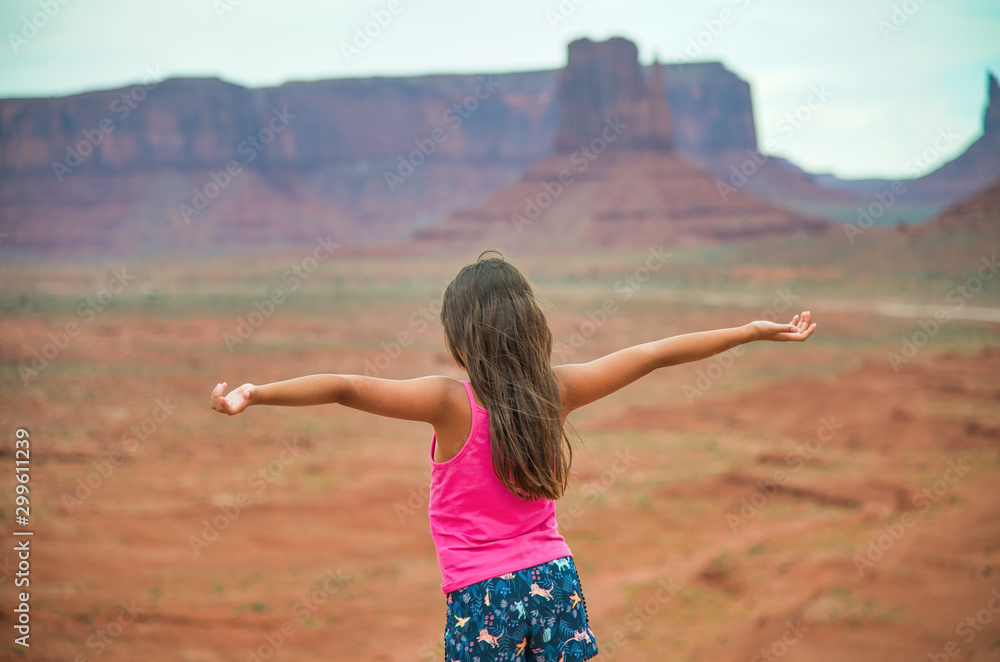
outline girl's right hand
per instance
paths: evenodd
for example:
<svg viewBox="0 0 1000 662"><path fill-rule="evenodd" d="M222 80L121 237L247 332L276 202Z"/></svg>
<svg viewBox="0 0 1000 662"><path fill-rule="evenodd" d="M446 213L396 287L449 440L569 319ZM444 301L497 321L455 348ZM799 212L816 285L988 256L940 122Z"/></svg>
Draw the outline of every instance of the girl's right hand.
<svg viewBox="0 0 1000 662"><path fill-rule="evenodd" d="M223 394L227 384L224 382L219 384L213 389L211 397L211 405L214 410L229 415L234 415L239 413L246 409L251 403L251 399L255 388L253 384L247 383L235 389L223 398Z"/></svg>
<svg viewBox="0 0 1000 662"><path fill-rule="evenodd" d="M790 324L783 324L762 320L751 322L755 335L754 340L787 341L804 341L812 334L817 325L811 321L811 316L808 310L799 315L795 315Z"/></svg>

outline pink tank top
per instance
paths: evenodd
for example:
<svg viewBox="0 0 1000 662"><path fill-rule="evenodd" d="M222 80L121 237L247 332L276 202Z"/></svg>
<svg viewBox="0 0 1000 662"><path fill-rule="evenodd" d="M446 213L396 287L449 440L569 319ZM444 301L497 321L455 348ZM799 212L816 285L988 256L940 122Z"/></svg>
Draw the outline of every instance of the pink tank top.
<svg viewBox="0 0 1000 662"><path fill-rule="evenodd" d="M459 453L447 462L434 462L436 434L430 449L432 472L429 511L430 527L442 575L442 591L447 593L487 579L571 555L571 551L557 528L554 501L543 499L525 502L506 489L495 474L493 467L488 411L475 402L469 382L463 381L472 409L472 422L469 436Z"/></svg>

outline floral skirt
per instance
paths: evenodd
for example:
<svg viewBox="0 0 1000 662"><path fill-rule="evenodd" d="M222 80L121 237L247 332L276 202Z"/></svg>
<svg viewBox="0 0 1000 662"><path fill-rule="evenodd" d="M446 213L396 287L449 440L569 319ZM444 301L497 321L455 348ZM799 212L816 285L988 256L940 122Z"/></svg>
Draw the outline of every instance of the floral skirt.
<svg viewBox="0 0 1000 662"><path fill-rule="evenodd" d="M591 659L599 653L595 638L588 624L586 606L577 571L572 557L568 556L550 562L485 580L449 593L445 639L445 659L449 662L482 662L524 660L566 662Z"/></svg>

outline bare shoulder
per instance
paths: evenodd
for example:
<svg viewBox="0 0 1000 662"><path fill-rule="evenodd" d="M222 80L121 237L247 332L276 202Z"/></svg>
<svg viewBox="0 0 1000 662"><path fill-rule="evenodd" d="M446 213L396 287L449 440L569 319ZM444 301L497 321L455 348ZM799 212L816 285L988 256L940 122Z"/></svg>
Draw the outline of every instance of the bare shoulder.
<svg viewBox="0 0 1000 662"><path fill-rule="evenodd" d="M464 385L461 380L446 376L438 375L428 378L434 380L437 387L443 398L447 400L450 405L464 406L468 401L468 395Z"/></svg>
<svg viewBox="0 0 1000 662"><path fill-rule="evenodd" d="M468 418L470 410L467 393L461 380L442 375L435 375L422 378L426 383L427 389L434 394L433 398L440 408L436 426L447 427L457 419L460 421L459 426Z"/></svg>

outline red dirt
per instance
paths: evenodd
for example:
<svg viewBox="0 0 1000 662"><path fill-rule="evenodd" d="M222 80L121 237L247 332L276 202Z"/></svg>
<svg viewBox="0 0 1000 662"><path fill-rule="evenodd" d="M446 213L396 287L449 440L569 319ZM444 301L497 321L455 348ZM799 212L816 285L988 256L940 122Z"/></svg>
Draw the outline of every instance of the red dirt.
<svg viewBox="0 0 1000 662"><path fill-rule="evenodd" d="M229 420L208 409L208 393L216 381L269 380L322 371L359 372L407 319L406 312L375 301L346 308L344 318L326 323L298 308L273 316L239 352L228 353L221 340L233 314L112 312L97 318L35 379L23 386L14 368L25 363L60 318L29 314L0 321L6 390L14 392L0 410L6 430L28 427L32 441L32 648L25 659L55 661L166 659L241 661L280 642L274 660L439 660L445 605L425 514L430 428L330 407L304 410L255 409ZM606 659L736 661L753 659L762 648L787 661L918 661L954 642L962 660L996 660L1000 651L1000 615L988 611L991 590L1000 588L1000 348L962 354L927 348L897 374L885 359L885 348L850 355L818 336L802 347L754 347L689 406L682 391L706 364L679 367L648 378L572 419L581 438L573 490L559 505L560 525L578 560L589 614ZM460 376L440 346L440 327L431 326L390 365L385 376L402 377L441 372ZM573 360L645 338L658 318L638 307L631 323L612 319ZM823 319L820 332L847 339L882 322L840 313ZM153 419L160 399L177 408L129 451L122 442L131 427ZM693 311L669 324L696 330L722 322L720 313ZM122 603L134 603L139 618L102 643L101 632L116 632ZM976 614L991 620L967 642L957 627ZM221 516L218 538L194 549L190 540ZM13 593L5 590L1 620L10 637ZM573 328L571 313L552 314L559 338ZM866 558L869 542L894 529L877 558ZM104 478L96 473L117 449L125 460ZM16 659L9 639L0 650L2 659ZM921 490L930 490L934 503L920 501ZM77 481L94 482L89 497Z"/></svg>

